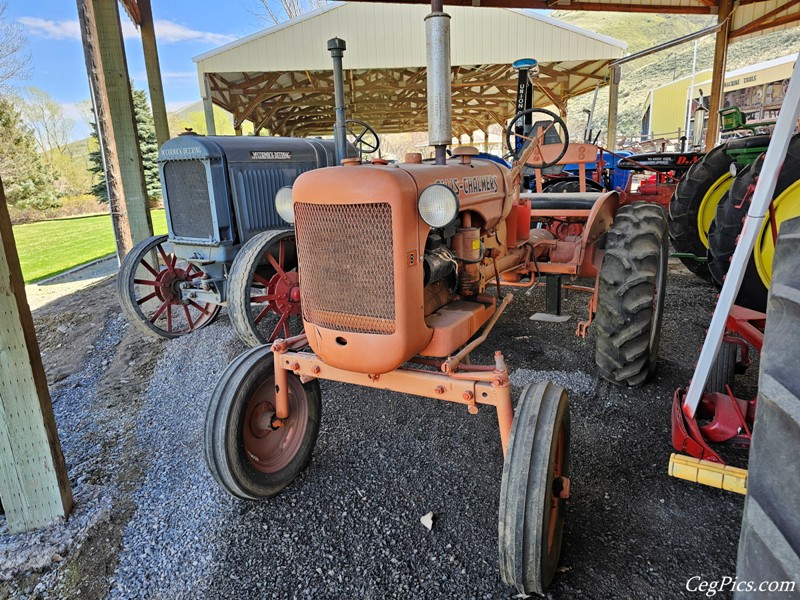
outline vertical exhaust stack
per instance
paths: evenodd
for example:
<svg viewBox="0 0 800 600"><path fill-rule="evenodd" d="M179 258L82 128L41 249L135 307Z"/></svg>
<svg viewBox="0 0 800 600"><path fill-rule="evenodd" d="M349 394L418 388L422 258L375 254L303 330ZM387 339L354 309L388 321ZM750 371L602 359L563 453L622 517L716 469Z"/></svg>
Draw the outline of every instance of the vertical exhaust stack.
<svg viewBox="0 0 800 600"><path fill-rule="evenodd" d="M335 117L334 136L336 152L336 158L337 164L341 164L342 160L346 158L347 149L346 144L346 120L343 71L343 55L346 48L346 42L339 38L334 38L327 41L327 47L331 54L333 62L333 72L335 103Z"/></svg>
<svg viewBox="0 0 800 600"><path fill-rule="evenodd" d="M435 164L441 165L446 163L446 147L452 143L451 59L450 54L450 16L443 12L443 0L432 0L432 12L425 17L426 29L427 77L427 99L429 144L435 147Z"/></svg>

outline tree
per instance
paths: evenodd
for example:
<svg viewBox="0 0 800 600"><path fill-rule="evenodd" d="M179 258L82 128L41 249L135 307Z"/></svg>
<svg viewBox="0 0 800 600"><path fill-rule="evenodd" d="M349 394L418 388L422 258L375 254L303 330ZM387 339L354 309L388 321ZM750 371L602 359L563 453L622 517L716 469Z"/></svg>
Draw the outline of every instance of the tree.
<svg viewBox="0 0 800 600"><path fill-rule="evenodd" d="M68 196L88 193L91 183L91 176L88 170L88 159L82 143L70 144L70 137L75 121L67 116L62 105L54 100L47 92L30 86L18 103L22 113L34 135L41 160L47 165L55 180L55 187L59 196Z"/></svg>
<svg viewBox="0 0 800 600"><path fill-rule="evenodd" d="M133 89L133 95L134 111L143 164L147 196L152 200L160 200L162 196L158 165L158 153L159 149L152 112L145 91Z"/></svg>
<svg viewBox="0 0 800 600"><path fill-rule="evenodd" d="M36 142L33 132L24 123L21 115L14 107L14 103L10 98L0 97L0 174L2 178L8 203L22 207L32 207L43 209L60 206L53 182L53 177L47 164L42 161L37 151Z"/></svg>
<svg viewBox="0 0 800 600"><path fill-rule="evenodd" d="M73 119L66 116L62 105L57 102L45 91L34 87L27 87L22 107L23 113L33 130L40 152L57 151L61 153L66 153L69 142L69 138L75 123Z"/></svg>
<svg viewBox="0 0 800 600"><path fill-rule="evenodd" d="M190 129L195 133L203 135L207 135L207 129L205 115L204 111L194 111L186 114L176 113L169 113L168 118L170 129L170 135L176 136ZM215 105L213 109L216 135L234 135L233 121L231 115L221 108ZM242 126L243 135L251 135L254 127L252 121L246 121Z"/></svg>
<svg viewBox="0 0 800 600"><path fill-rule="evenodd" d="M7 0L0 0L0 93L7 92L11 81L28 78L30 73L30 56L26 51L27 41L19 24L7 22L5 14L8 6Z"/></svg>
<svg viewBox="0 0 800 600"><path fill-rule="evenodd" d="M141 90L133 89L133 101L136 124L148 198L152 200L160 200L162 196L158 167L158 146L153 119L146 93ZM91 192L102 202L108 202L108 196L105 177L103 158L99 147L97 126L94 120L90 123L92 130L93 150L89 153L90 163L90 171L96 176Z"/></svg>
<svg viewBox="0 0 800 600"><path fill-rule="evenodd" d="M323 7L327 4L327 0L259 0L260 9L255 12L262 20L269 23L276 24L295 18L307 12ZM261 13L262 9L266 14L266 16Z"/></svg>

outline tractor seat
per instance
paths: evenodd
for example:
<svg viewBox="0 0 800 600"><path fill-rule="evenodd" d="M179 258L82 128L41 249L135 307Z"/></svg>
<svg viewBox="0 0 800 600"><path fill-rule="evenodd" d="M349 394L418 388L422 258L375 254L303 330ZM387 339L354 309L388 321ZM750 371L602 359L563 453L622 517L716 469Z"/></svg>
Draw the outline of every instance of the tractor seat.
<svg viewBox="0 0 800 600"><path fill-rule="evenodd" d="M531 210L592 210L596 201L602 194L598 192L577 192L575 193L539 193L523 194L522 197L531 200Z"/></svg>
<svg viewBox="0 0 800 600"><path fill-rule="evenodd" d="M741 150L755 148L762 148L766 149L769 143L770 137L769 135L755 135L753 136L747 136L739 138L733 138L728 140L726 144L726 149L731 150Z"/></svg>

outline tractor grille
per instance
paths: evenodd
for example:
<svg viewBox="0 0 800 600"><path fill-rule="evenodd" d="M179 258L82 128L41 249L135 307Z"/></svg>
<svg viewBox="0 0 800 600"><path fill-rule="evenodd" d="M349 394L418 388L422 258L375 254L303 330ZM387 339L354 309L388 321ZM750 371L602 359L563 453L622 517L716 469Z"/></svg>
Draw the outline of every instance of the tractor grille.
<svg viewBox="0 0 800 600"><path fill-rule="evenodd" d="M173 234L177 237L188 238L209 239L214 237L214 232L206 169L204 162L196 160L187 160L183 161L172 161L164 163L163 170L166 195Z"/></svg>
<svg viewBox="0 0 800 600"><path fill-rule="evenodd" d="M296 203L295 210L302 306L305 320L322 327L343 331L374 334L392 334L395 330L395 306L393 250L391 206L386 203L347 205L323 205Z"/></svg>

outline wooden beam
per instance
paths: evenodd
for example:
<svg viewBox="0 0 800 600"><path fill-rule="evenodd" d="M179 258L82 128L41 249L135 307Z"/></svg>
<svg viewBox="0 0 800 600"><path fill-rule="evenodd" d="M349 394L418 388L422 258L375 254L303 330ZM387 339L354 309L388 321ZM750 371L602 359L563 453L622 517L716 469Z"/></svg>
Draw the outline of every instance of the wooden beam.
<svg viewBox="0 0 800 600"><path fill-rule="evenodd" d="M207 135L212 136L216 135L216 131L211 86L211 77L206 73L203 77L205 95L202 98L206 127Z"/></svg>
<svg viewBox="0 0 800 600"><path fill-rule="evenodd" d="M168 140L170 136L163 89L162 80L150 0L138 0L138 7L140 15L140 27L145 65L147 76L150 100L157 140L159 148Z"/></svg>
<svg viewBox="0 0 800 600"><path fill-rule="evenodd" d="M709 102L709 117L704 149L708 152L716 146L719 133L719 111L722 105L729 38L733 0L720 0L718 21L721 25L716 34L712 73L711 92ZM702 123L695 123L694 127L703 127Z"/></svg>
<svg viewBox="0 0 800 600"><path fill-rule="evenodd" d="M263 88L258 90L255 98L249 99L248 103L242 111L238 118L238 123L235 121L234 125L241 125L245 120L249 118L255 109L268 97L268 93L271 87L281 75L281 73L275 73L272 78L267 80Z"/></svg>
<svg viewBox="0 0 800 600"><path fill-rule="evenodd" d="M776 16L800 4L800 0L790 0L784 4L754 20L736 30L731 31L729 35L729 39L742 36L775 26L784 24L800 20L800 13L795 13L778 17Z"/></svg>
<svg viewBox="0 0 800 600"><path fill-rule="evenodd" d="M37 528L69 514L73 501L46 380L31 314L25 294L25 288L3 188L0 180L0 317L0 420L0 492L10 533L15 533Z"/></svg>
<svg viewBox="0 0 800 600"><path fill-rule="evenodd" d="M606 146L610 151L615 151L617 147L616 143L618 119L619 84L621 79L621 67L617 65L610 65L609 70L609 100L607 130L607 139Z"/></svg>
<svg viewBox="0 0 800 600"><path fill-rule="evenodd" d="M236 136L242 136L242 124L243 120L240 116L239 109L239 95L231 95L231 113L234 126L234 132Z"/></svg>
<svg viewBox="0 0 800 600"><path fill-rule="evenodd" d="M152 228L129 77L122 36L117 0L77 0L79 19L91 92L103 157L110 205L116 240L118 257L120 262L135 243L152 236Z"/></svg>
<svg viewBox="0 0 800 600"><path fill-rule="evenodd" d="M552 10L609 11L637 13L686 14L713 14L715 9L701 4L694 6L684 6L667 3L649 4L638 4L578 1L567 4L554 4L545 0L446 0L445 5L493 8L506 8ZM429 0L393 0L409 4L429 4ZM385 0L353 0L363 2L387 1Z"/></svg>

